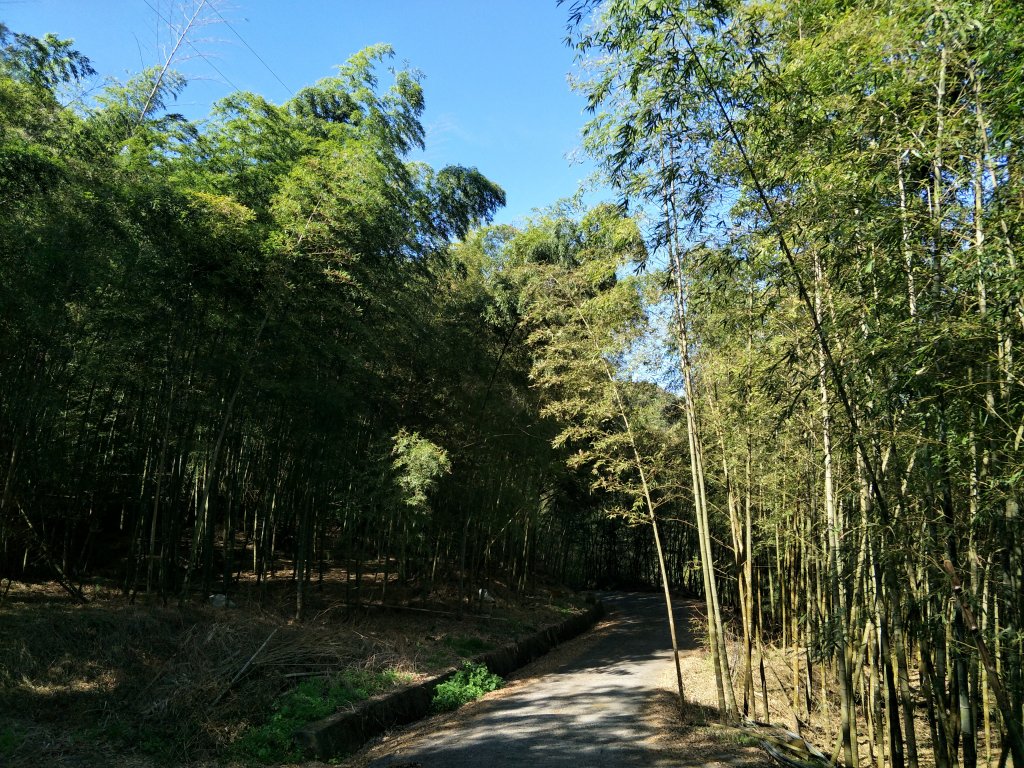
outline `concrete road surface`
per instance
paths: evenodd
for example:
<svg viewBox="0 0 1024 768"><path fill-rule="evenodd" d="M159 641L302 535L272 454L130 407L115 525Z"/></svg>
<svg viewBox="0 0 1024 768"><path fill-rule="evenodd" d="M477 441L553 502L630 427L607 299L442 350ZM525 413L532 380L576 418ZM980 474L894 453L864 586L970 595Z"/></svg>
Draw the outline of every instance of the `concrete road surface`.
<svg viewBox="0 0 1024 768"><path fill-rule="evenodd" d="M643 718L644 709L667 681L674 680L673 661L663 599L659 594L614 594L601 596L614 621L594 645L553 672L530 680L512 690L471 706L434 730L401 744L394 753L370 762L371 768L511 768L518 765L530 768L656 766L668 763L645 742L655 737L655 727Z"/></svg>

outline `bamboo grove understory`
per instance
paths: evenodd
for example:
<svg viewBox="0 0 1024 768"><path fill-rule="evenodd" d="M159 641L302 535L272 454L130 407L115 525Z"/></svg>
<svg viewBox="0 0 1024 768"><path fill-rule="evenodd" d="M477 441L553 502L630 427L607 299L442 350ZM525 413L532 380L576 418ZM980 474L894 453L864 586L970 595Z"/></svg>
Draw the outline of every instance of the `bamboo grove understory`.
<svg viewBox="0 0 1024 768"><path fill-rule="evenodd" d="M112 577L126 594L178 599L289 578L299 620L305 596L329 572L343 568L353 601L386 599L391 584L426 595L454 583L461 599L483 584L526 593L538 576L585 587L654 586L702 597L722 719L768 719L781 708L796 731L836 710L827 751L846 768L1024 766L1024 537L1019 490L1024 471L1024 413L1019 346L1024 338L1022 119L1024 112L1024 12L1011 0L646 0L564 2L590 118L581 140L619 204L558 203L515 226L489 224L505 193L472 167L431 168L409 158L424 143L422 87L415 72L385 70L389 47L366 48L332 75L278 106L251 92L228 96L197 124L166 109L186 83L163 66L106 89L86 105L76 89L95 72L67 40L28 38L0 25L0 567L5 578L54 578L79 599L89 578ZM366 595L363 572L380 576Z"/></svg>

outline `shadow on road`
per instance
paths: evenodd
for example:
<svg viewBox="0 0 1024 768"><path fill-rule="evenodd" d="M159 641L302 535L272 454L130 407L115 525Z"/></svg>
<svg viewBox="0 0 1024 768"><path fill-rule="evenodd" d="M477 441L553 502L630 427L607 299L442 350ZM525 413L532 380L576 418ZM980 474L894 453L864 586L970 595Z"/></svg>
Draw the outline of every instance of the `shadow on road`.
<svg viewBox="0 0 1024 768"><path fill-rule="evenodd" d="M661 595L609 593L599 596L609 609L610 621L596 644L552 673L526 681L514 690L479 703L396 752L369 764L375 768L406 766L428 768L482 766L486 768L580 766L604 767L677 765L679 756L667 753L656 744L664 726L649 711L664 692L665 673L672 665L671 645ZM694 644L685 631L681 635L692 648ZM687 610L681 601L678 612L683 618Z"/></svg>

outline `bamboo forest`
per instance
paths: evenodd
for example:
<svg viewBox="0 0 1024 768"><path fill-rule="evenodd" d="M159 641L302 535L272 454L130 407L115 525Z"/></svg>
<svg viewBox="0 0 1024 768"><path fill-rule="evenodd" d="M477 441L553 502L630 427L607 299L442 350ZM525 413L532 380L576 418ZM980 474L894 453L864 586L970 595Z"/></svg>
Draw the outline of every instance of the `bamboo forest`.
<svg viewBox="0 0 1024 768"><path fill-rule="evenodd" d="M102 609L188 628L215 598L280 617L281 635L239 642L203 702L236 706L287 633L314 626L336 604L338 625L358 629L388 606L511 630L494 617L543 593L650 591L677 646L671 693L685 712L692 693L677 650L691 620L711 690L708 721L774 723L817 742L821 764L858 768L1024 768L1024 266L1024 6L1005 0L559 0L562 41L576 61L569 86L586 101L578 149L595 167L589 188L508 223L494 223L507 198L502 182L469 165L434 166L420 158L429 136L422 119L431 83L387 43L367 46L284 102L237 90L196 120L175 111L188 84L173 58L86 92L99 73L70 28L40 38L0 24L0 624L51 632L33 593L74 617ZM23 706L34 640L0 640L0 703L12 712ZM152 726L177 764L231 749L235 731L196 737ZM30 724L0 722L0 763L31 765ZM274 681L267 702L318 669L298 665ZM137 687L151 697L165 683L154 665ZM689 620L672 610L674 597L692 599Z"/></svg>

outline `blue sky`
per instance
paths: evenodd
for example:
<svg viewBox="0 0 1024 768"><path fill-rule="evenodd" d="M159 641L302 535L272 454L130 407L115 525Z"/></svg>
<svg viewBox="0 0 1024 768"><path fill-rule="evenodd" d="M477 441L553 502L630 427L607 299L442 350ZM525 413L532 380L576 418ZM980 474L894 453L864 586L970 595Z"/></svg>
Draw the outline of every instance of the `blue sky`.
<svg viewBox="0 0 1024 768"><path fill-rule="evenodd" d="M578 134L585 120L583 98L571 92L565 75L573 68L573 53L564 45L566 9L549 0L229 0L216 5L226 24L215 14L204 14L213 22L192 33L193 47L183 45L177 67L191 82L173 108L194 119L206 115L212 102L236 89L256 91L278 104L302 87L328 75L352 53L372 43L389 42L396 49L396 62L421 70L425 77L427 151L419 158L437 167L449 164L473 165L506 189L509 204L496 220L507 223L571 194L592 169L589 165L571 164L567 157L579 143ZM169 41L168 20L179 20L200 4L195 0L0 0L0 17L12 30L39 36L47 32L73 38L101 75L123 79L144 67L162 63Z"/></svg>

